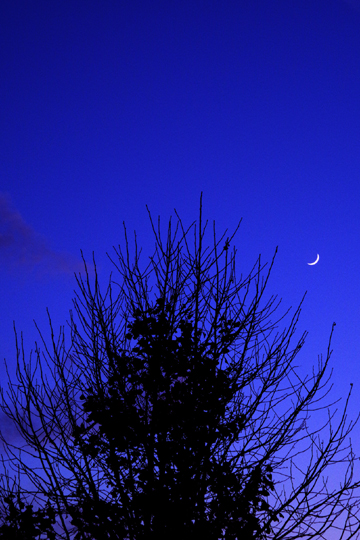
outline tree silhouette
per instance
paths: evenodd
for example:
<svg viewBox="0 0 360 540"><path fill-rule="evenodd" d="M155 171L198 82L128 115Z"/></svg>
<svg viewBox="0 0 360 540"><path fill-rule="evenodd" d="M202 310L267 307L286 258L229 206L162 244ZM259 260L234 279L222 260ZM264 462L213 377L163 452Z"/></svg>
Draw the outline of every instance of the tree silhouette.
<svg viewBox="0 0 360 540"><path fill-rule="evenodd" d="M111 276L106 293L102 295L94 259L95 276L93 289L85 261L86 278L77 277L78 289L70 319L71 341L66 348L64 327L56 341L51 322L51 349L40 332L44 353L36 346L36 366L25 361L24 348L17 341L18 385L10 384L7 396L1 391L0 409L15 424L25 443L20 450L1 434L6 456L1 490L3 505L0 539L10 525L24 535L18 538L95 539L227 539L282 539L326 537L351 538L359 531L359 482L352 477L355 459L348 437L356 422L347 422L348 395L338 420L334 403L328 397L331 335L325 360L320 359L312 374L304 377L293 364L305 341L306 332L293 344L301 303L282 332L277 329L288 312L273 319L280 303L272 296L266 299L265 292L274 260L267 271L259 259L247 277L235 277L235 249L229 250L236 233L216 239L214 224L212 249L203 247L207 225L203 226L201 201L199 223L185 229L178 215L175 232L170 221L165 243L150 217L155 239L155 253L142 271L136 239L133 264L125 227L126 252L115 250L117 261L112 260L122 281L116 283ZM19 495L17 508L11 501L10 471L21 471L14 485ZM40 509L29 508L26 521L19 505L31 494ZM189 247L190 231L194 231L194 250ZM40 470L30 464L30 458L39 460ZM24 536L28 527L33 528L33 536ZM20 476L33 487L21 486ZM40 373L41 383L35 381L36 372ZM341 473L341 482L333 481Z"/></svg>
<svg viewBox="0 0 360 540"><path fill-rule="evenodd" d="M45 533L47 540L55 540L56 536L54 529L55 517L55 513L53 508L47 504L45 508L41 508L36 511L33 510L33 504L27 504L23 501L19 488L16 495L12 491L4 497L3 502L5 509L3 507L3 523L0 529L0 540L36 540L44 537Z"/></svg>

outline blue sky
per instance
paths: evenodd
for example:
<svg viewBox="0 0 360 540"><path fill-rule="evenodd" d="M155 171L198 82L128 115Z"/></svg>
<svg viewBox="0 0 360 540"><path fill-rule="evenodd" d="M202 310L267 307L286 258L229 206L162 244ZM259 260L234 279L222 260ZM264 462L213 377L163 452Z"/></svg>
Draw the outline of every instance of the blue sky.
<svg viewBox="0 0 360 540"><path fill-rule="evenodd" d="M105 254L123 242L122 224L124 220L130 234L135 228L145 256L151 253L154 244L145 205L166 224L175 207L186 225L197 219L200 195L203 191L204 218L215 221L219 233L243 220L236 241L239 272L248 272L260 253L269 262L277 245L279 249L268 291L283 297L282 307L296 306L308 291L298 329L310 332L298 362L306 372L326 350L333 320L337 323L333 343L334 380L336 395L346 395L351 381L357 387L360 381L359 288L360 174L360 3L356 0L199 1L72 1L56 2L15 0L0 3L0 153L0 358L6 358L11 370L15 363L13 320L23 333L27 352L37 337L33 318L48 335L46 307L50 312L56 328L65 323L76 286L73 273L81 268L80 249L89 262L94 250L104 284L112 268ZM321 259L316 266L307 266L319 254ZM352 408L354 414L360 409L354 398Z"/></svg>

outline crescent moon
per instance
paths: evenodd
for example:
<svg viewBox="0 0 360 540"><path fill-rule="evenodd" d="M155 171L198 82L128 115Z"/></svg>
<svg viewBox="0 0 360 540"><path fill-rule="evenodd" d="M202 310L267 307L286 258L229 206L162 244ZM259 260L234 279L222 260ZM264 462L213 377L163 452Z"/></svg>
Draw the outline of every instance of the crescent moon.
<svg viewBox="0 0 360 540"><path fill-rule="evenodd" d="M317 263L319 260L319 254L317 254L317 256L316 260L312 263L306 263L309 265L313 265L317 264Z"/></svg>

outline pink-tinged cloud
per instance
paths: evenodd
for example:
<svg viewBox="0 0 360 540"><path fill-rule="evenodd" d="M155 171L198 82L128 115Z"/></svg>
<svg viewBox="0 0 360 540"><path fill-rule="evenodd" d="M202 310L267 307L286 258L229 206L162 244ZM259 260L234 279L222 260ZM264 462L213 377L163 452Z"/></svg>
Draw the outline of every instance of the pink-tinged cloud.
<svg viewBox="0 0 360 540"><path fill-rule="evenodd" d="M82 262L68 253L55 251L50 247L46 238L38 233L29 225L25 221L19 212L14 208L8 195L0 192L0 267L21 268L28 270L36 270L42 273L46 273L50 274L59 273L73 274L75 272L83 271L84 268Z"/></svg>

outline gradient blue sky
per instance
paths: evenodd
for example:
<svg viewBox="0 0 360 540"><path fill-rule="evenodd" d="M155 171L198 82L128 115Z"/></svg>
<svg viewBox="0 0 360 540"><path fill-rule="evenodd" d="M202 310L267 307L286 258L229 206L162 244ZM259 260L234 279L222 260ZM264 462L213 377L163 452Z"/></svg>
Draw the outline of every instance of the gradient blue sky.
<svg viewBox="0 0 360 540"><path fill-rule="evenodd" d="M197 218L200 194L203 190L204 217L215 220L219 233L243 220L237 237L238 271L248 272L259 254L267 261L280 246L268 292L282 296L284 308L297 305L308 290L298 330L309 330L309 337L298 361L306 371L316 364L318 353L325 353L333 320L337 323L333 343L333 363L336 395L346 394L352 381L355 386L354 415L360 407L356 400L360 380L359 287L360 175L360 3L356 0L141 1L77 0L59 2L15 0L0 2L0 303L0 357L14 367L15 355L13 320L23 333L28 352L37 336L33 318L48 336L46 308L50 310L56 328L66 321L76 286L73 272L80 269L80 248L89 262L94 251L105 284L111 268L105 254L123 241L122 222L126 223L129 233L135 229L145 254L151 254L153 240L145 205L166 224L175 207L187 225ZM309 265L319 252L320 260L316 266Z"/></svg>

